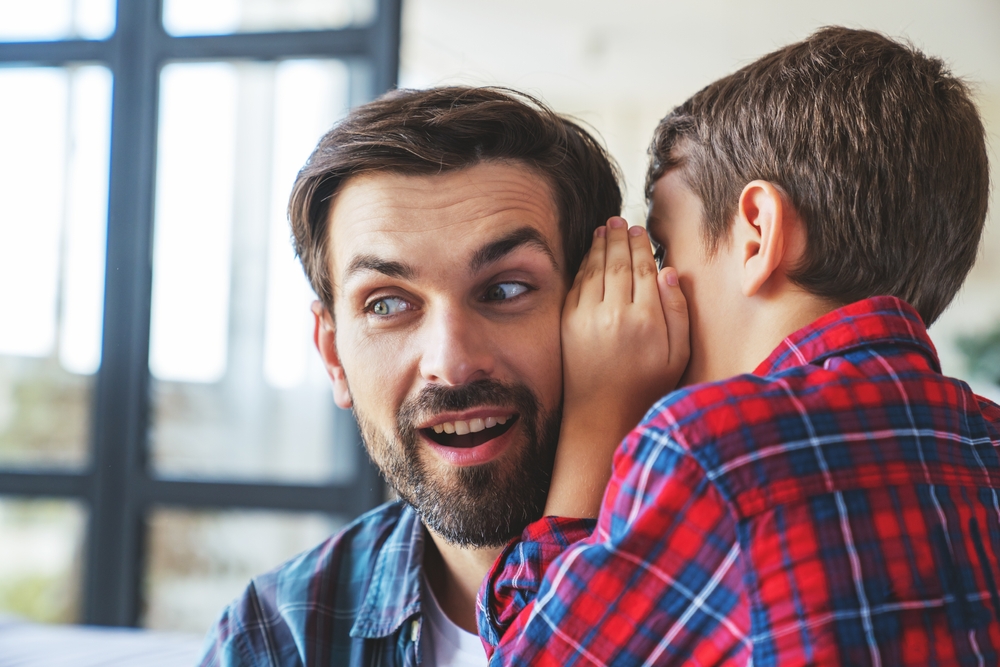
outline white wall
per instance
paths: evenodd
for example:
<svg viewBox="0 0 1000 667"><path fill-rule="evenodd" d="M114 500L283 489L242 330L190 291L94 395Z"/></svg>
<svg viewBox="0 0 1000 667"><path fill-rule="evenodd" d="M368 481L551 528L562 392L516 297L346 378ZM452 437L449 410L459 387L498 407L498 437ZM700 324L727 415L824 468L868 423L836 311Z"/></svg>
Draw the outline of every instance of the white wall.
<svg viewBox="0 0 1000 667"><path fill-rule="evenodd" d="M400 86L421 87L450 83L507 85L537 95L559 111L589 122L603 137L625 173L627 188L626 218L640 224L646 215L642 192L648 142L656 122L672 108L705 85L776 48L802 38L821 26L835 24L878 30L906 40L949 63L955 73L973 83L989 136L994 183L1000 163L1000 3L996 0L911 0L852 0L836 2L809 0L762 0L753 4L736 0L706 0L696 3L645 0L405 0ZM995 191L981 256L960 295L931 330L946 373L966 378L968 372L954 345L955 336L987 329L1000 321L1000 204ZM975 383L976 389L1000 399L1000 388Z"/></svg>

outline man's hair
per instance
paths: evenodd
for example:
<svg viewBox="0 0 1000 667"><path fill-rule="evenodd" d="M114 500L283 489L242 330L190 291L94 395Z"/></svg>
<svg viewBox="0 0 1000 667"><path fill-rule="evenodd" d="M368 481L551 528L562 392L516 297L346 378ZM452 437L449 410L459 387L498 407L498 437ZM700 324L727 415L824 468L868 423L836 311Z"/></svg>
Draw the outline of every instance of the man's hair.
<svg viewBox="0 0 1000 667"><path fill-rule="evenodd" d="M427 90L397 90L355 109L323 137L295 180L288 209L296 250L315 292L330 310L333 304L333 285L329 271L329 209L338 189L352 176L377 172L411 175L433 175L494 161L525 166L548 183L557 207L567 275L574 276L591 242L594 229L622 210L618 168L598 141L573 121L559 115L529 95L502 88L441 87Z"/></svg>
<svg viewBox="0 0 1000 667"><path fill-rule="evenodd" d="M789 278L812 294L843 304L877 295L894 295L912 304L929 326L952 300L975 261L987 211L990 181L984 129L968 87L950 73L942 61L874 32L828 26L800 42L774 52L701 90L659 122L651 147L645 194L650 198L655 181L676 167L704 205L703 235L710 253L728 240L742 188L753 179L768 180L784 192L806 225L807 247L803 261L790 274Z"/></svg>

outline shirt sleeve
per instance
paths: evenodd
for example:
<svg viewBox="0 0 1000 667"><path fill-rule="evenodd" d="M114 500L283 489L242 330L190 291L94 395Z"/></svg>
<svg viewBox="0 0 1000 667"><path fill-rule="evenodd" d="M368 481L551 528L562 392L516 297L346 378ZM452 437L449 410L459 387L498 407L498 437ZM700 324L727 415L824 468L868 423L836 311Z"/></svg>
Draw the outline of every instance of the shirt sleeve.
<svg viewBox="0 0 1000 667"><path fill-rule="evenodd" d="M206 637L198 667L252 667L255 663L250 660L246 650L242 643L242 637L234 608L235 603L225 609L216 624Z"/></svg>
<svg viewBox="0 0 1000 667"><path fill-rule="evenodd" d="M707 479L702 466L663 429L648 424L635 429L616 453L612 478L603 501L596 530L584 539L573 520L546 518L529 526L520 538L507 546L489 573L479 594L479 627L491 665L726 664L731 661L745 663L751 654L748 605L745 598L735 517L715 486Z"/></svg>
<svg viewBox="0 0 1000 667"><path fill-rule="evenodd" d="M285 634L280 617L266 614L254 582L250 582L241 596L224 609L219 619L206 637L197 667L253 667L276 664L288 651L289 644L294 651L295 646Z"/></svg>

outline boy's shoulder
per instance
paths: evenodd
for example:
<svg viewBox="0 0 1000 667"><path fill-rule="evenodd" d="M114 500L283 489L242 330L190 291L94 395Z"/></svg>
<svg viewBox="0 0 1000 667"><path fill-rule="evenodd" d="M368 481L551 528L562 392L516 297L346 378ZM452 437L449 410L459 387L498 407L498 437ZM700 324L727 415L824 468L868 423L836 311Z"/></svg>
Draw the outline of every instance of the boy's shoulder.
<svg viewBox="0 0 1000 667"><path fill-rule="evenodd" d="M867 410L877 413L896 403L914 406L934 400L953 406L959 394L970 394L968 387L953 388L942 395L934 389L958 382L941 375L936 352L917 313L909 305L893 297L871 297L831 311L784 338L754 372L682 388L663 398L647 415L648 420L676 435L679 444L693 451L732 438L751 446L852 426L845 421L831 420L831 415Z"/></svg>
<svg viewBox="0 0 1000 667"><path fill-rule="evenodd" d="M983 428L986 432L980 436L986 438L993 442L996 447L1000 448L1000 404L996 401L1000 399L1000 391L997 391L990 397L985 397L977 394L973 394L973 398L974 404L983 418ZM996 388L1000 390L1000 386Z"/></svg>
<svg viewBox="0 0 1000 667"><path fill-rule="evenodd" d="M947 468L968 471L967 446L993 445L981 454L983 465L995 475L1000 468L995 449L1000 446L1000 406L974 394L965 382L939 374L920 352L903 347L861 348L766 375L749 374L683 388L663 398L647 415L637 434L639 448L644 438L650 442L665 436L696 460L727 501L738 504L741 514L751 513L793 497L804 497L830 488L831 482L849 488L886 483L889 470L924 474L913 466L924 456L940 463L931 474ZM976 470L961 473L976 476Z"/></svg>
<svg viewBox="0 0 1000 667"><path fill-rule="evenodd" d="M1000 405L989 398L976 394L975 399L980 409L986 418L996 424L1000 424Z"/></svg>
<svg viewBox="0 0 1000 667"><path fill-rule="evenodd" d="M823 329L814 325L795 334L818 342L811 351L787 338L755 372L681 388L662 398L647 414L646 423L674 434L679 445L693 451L733 438L754 446L767 442L821 436L842 431L875 431L883 427L934 427L958 430L967 426L957 416L966 412L996 423L996 404L976 395L965 382L942 374L934 351L926 335L900 336L893 332L853 337L838 345L822 339ZM848 318L829 316L835 339ZM870 317L865 326L887 328L886 318ZM866 414L875 421L859 421L851 415ZM858 320L849 321L850 329L858 328ZM888 320L888 324L899 327L899 321ZM854 305L858 310L865 302Z"/></svg>
<svg viewBox="0 0 1000 667"><path fill-rule="evenodd" d="M780 429L775 429L784 419L785 413L792 412L801 415L799 395L808 387L814 404L817 393L823 392L823 380L833 378L819 378L807 367L798 367L773 375L742 374L721 380L686 386L663 397L648 413L643 425L667 431L686 450L696 452L731 437L747 434L747 429L755 430L766 429L775 437L781 437Z"/></svg>

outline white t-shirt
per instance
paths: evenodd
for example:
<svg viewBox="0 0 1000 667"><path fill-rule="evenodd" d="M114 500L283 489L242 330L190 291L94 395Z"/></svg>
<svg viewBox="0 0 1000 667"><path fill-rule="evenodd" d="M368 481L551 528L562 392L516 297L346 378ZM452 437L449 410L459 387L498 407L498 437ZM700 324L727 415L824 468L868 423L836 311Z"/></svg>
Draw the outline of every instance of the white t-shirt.
<svg viewBox="0 0 1000 667"><path fill-rule="evenodd" d="M451 621L441 609L426 578L422 576L422 599L423 621L420 640L421 646L421 660L424 667L487 667L487 661L485 651L478 635L466 631Z"/></svg>

